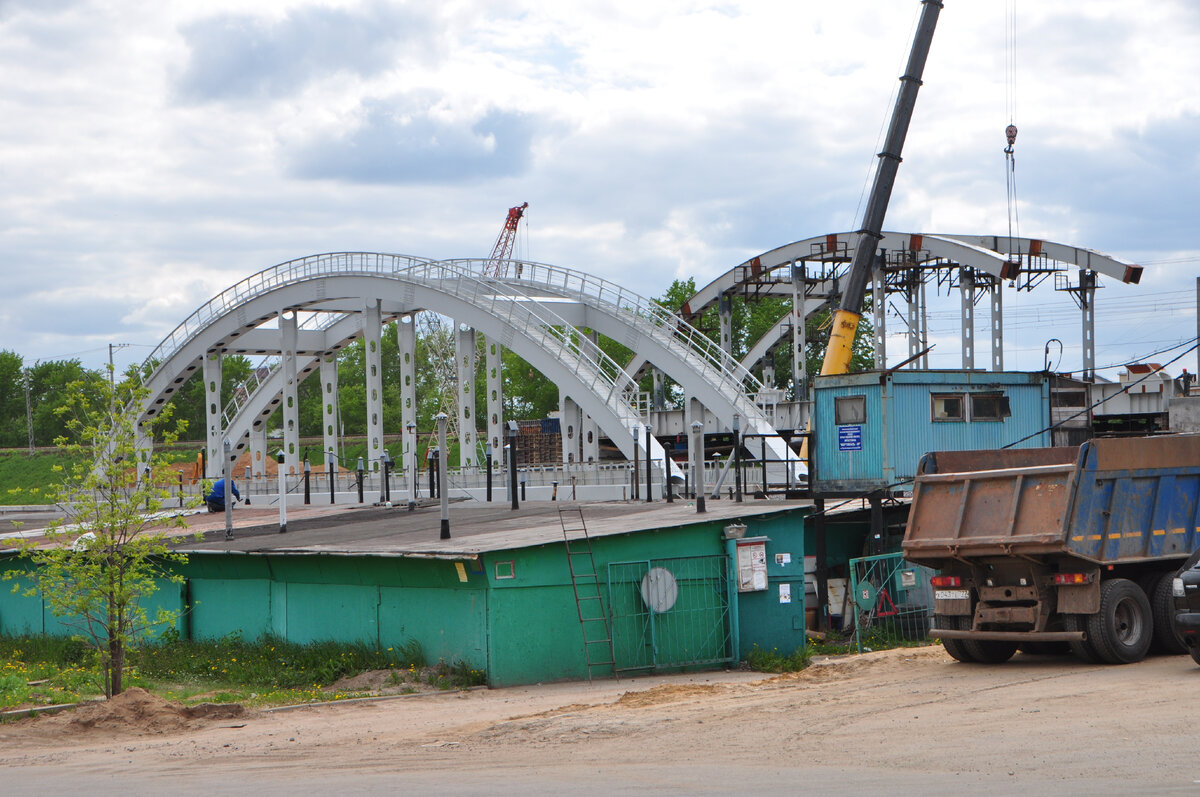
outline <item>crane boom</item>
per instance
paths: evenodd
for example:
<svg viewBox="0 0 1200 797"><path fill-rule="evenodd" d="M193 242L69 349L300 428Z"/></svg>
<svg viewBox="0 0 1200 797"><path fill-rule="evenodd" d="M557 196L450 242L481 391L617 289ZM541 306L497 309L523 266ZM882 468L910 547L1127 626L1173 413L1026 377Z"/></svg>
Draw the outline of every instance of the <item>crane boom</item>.
<svg viewBox="0 0 1200 797"><path fill-rule="evenodd" d="M485 276L501 278L507 276L507 266L512 254L517 228L527 206L529 202L525 202L509 209L505 222L493 248L492 252L484 269Z"/></svg>
<svg viewBox="0 0 1200 797"><path fill-rule="evenodd" d="M852 356L854 340L861 317L861 308L877 242L882 238L881 232L909 126L938 17L943 5L942 0L922 0L923 7L891 118L883 151L878 154L879 160L838 309L835 315L821 370L822 375L847 373Z"/></svg>

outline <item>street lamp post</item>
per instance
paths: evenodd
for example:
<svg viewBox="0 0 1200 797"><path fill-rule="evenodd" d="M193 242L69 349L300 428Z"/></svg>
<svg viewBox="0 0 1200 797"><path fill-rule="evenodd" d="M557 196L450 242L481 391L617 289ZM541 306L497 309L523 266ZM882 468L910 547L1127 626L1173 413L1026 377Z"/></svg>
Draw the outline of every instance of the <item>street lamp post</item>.
<svg viewBox="0 0 1200 797"><path fill-rule="evenodd" d="M444 413L440 413L436 416L439 438L439 458L438 462L439 476L439 490L441 513L441 526L440 539L450 539L449 504L445 481L446 477L448 447L446 437L448 416Z"/></svg>
<svg viewBox="0 0 1200 797"><path fill-rule="evenodd" d="M224 480L225 536L227 540L233 540L232 511L232 490L231 467L232 442L227 436L223 441L223 476Z"/></svg>
<svg viewBox="0 0 1200 797"><path fill-rule="evenodd" d="M694 464L695 471L694 478L697 513L702 513L706 512L703 480L704 462L703 424L699 421L693 421L691 425L693 436L693 450L691 459Z"/></svg>
<svg viewBox="0 0 1200 797"><path fill-rule="evenodd" d="M279 511L280 515L279 526L279 533L284 533L287 531L286 506L286 484L285 459L285 453L283 449L280 449L277 454L277 469L279 496Z"/></svg>
<svg viewBox="0 0 1200 797"><path fill-rule="evenodd" d="M735 502L740 504L743 500L742 487L741 459L740 454L741 445L740 440L740 414L734 413L732 422L734 441L735 492Z"/></svg>
<svg viewBox="0 0 1200 797"><path fill-rule="evenodd" d="M412 476L410 482L409 496L408 505L409 511L415 511L419 472L419 461L417 458L417 448L418 440L416 436L416 425L411 420L406 427L412 437ZM405 464L401 462L401 468Z"/></svg>
<svg viewBox="0 0 1200 797"><path fill-rule="evenodd" d="M517 489L517 448L518 426L516 422L510 420L508 424L509 446L509 474L511 501L511 508L515 510L519 509L519 501Z"/></svg>
<svg viewBox="0 0 1200 797"><path fill-rule="evenodd" d="M640 459L638 455L637 448L639 427L636 423L632 428L633 446L633 467L631 496L634 501L639 500L639 483L640 479L639 466Z"/></svg>
<svg viewBox="0 0 1200 797"><path fill-rule="evenodd" d="M486 500L489 504L493 499L493 486L492 481L493 477L492 456L492 447L490 442L485 444L486 470Z"/></svg>
<svg viewBox="0 0 1200 797"><path fill-rule="evenodd" d="M645 443L646 465L646 502L653 502L652 491L652 472L651 449L651 442L652 428L650 424L645 424Z"/></svg>
<svg viewBox="0 0 1200 797"><path fill-rule="evenodd" d="M331 446L327 452L328 462L328 474L330 494L330 501L331 505L335 504L335 485L336 487L335 454L334 450Z"/></svg>

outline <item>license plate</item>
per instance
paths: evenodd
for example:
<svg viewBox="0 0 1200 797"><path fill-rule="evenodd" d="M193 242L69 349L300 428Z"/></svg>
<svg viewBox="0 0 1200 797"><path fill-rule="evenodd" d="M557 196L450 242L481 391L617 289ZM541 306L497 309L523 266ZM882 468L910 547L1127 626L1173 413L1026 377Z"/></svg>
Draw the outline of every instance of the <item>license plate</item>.
<svg viewBox="0 0 1200 797"><path fill-rule="evenodd" d="M960 600L969 599L970 595L969 590L935 590L935 599L940 600Z"/></svg>

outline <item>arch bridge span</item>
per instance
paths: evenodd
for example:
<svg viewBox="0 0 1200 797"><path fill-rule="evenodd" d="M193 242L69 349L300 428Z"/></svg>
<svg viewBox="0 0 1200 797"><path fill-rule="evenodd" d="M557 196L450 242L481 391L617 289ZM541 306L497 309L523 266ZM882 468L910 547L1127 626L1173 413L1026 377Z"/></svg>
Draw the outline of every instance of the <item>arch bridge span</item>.
<svg viewBox="0 0 1200 797"><path fill-rule="evenodd" d="M416 423L415 315L425 310L455 319L459 381L460 466L478 465L474 392L476 333L486 336L487 439L497 466L504 448L499 347L509 347L560 387L560 398L579 409L578 421L594 424L628 457L649 458L658 470L668 466L679 479L683 475L655 439L634 433L646 423L634 378L598 346L596 331L623 343L680 383L689 397L703 406L722 432L740 418L743 431L768 436L768 459L791 460L796 478L802 474L794 455L751 398L761 385L744 368L679 317L636 294L571 269L535 263L519 263L518 276L501 280L482 273L487 260L439 261L385 253L345 252L309 256L270 267L237 283L197 309L156 348L143 367L148 397L135 409L141 419L155 415L190 376L200 371L205 385L207 446L213 467L224 459L223 441L230 441L230 461L249 448L256 466L265 458L267 419L282 405L284 467L299 471L297 387L303 379L319 372L325 452L336 450L337 352L360 336L366 343L367 438L373 466L383 453L381 326L399 318L401 418L393 434L412 431ZM224 408L219 405L222 357L233 354L259 354L267 357ZM591 449L563 453L580 461L598 457L598 442L590 435ZM405 433L402 455L411 453L414 440Z"/></svg>

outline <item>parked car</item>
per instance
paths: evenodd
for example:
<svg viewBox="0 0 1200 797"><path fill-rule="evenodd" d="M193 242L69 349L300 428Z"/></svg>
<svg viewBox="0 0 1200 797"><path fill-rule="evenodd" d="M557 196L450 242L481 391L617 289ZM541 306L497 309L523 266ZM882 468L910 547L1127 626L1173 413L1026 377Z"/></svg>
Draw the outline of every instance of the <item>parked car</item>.
<svg viewBox="0 0 1200 797"><path fill-rule="evenodd" d="M1193 660L1200 664L1200 550L1196 550L1172 581L1172 592L1176 609L1175 618L1176 629L1184 641Z"/></svg>

